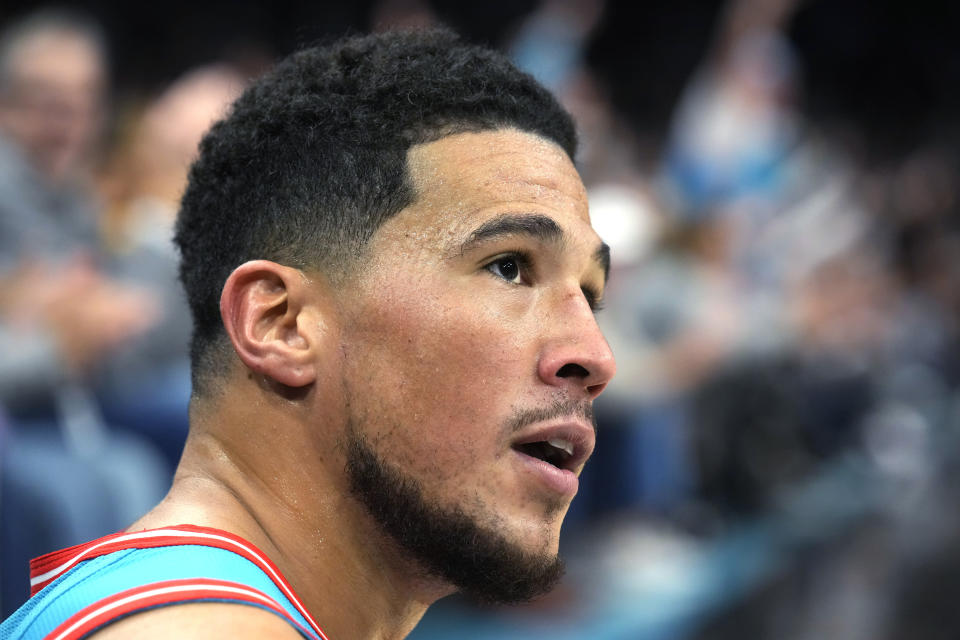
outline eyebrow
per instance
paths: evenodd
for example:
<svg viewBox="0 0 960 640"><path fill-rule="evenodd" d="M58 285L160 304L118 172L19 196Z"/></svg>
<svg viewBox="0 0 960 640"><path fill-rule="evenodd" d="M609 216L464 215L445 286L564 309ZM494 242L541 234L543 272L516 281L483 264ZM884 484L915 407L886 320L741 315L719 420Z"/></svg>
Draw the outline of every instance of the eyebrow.
<svg viewBox="0 0 960 640"><path fill-rule="evenodd" d="M487 240L507 235L525 235L545 243L560 244L565 240L563 230L552 218L537 214L504 214L487 221L471 233L460 249L465 251Z"/></svg>
<svg viewBox="0 0 960 640"><path fill-rule="evenodd" d="M487 221L473 231L460 247L461 254L488 240L505 236L518 235L527 236L544 243L562 245L566 240L566 234L556 221L547 216L539 214L504 214ZM602 241L593 254L594 261L598 263L604 272L604 283L608 279L610 267L610 247Z"/></svg>

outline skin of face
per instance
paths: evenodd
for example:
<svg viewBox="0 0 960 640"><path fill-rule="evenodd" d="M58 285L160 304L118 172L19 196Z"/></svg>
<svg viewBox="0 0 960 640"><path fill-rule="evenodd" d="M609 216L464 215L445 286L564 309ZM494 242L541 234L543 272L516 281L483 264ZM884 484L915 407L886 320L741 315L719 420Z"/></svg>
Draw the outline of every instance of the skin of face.
<svg viewBox="0 0 960 640"><path fill-rule="evenodd" d="M343 387L351 429L358 433L384 461L419 485L425 499L444 508L460 510L485 527L499 532L530 554L557 555L560 526L577 487L559 487L516 451L517 439L543 429L571 427L592 434L580 447L587 454L594 444L588 408L616 371L613 356L595 321L592 301L601 298L606 276L602 243L590 226L585 189L569 157L556 145L530 133L506 129L453 135L412 148L408 156L416 201L386 222L372 237L366 253L367 263L343 286L341 298Z"/></svg>
<svg viewBox="0 0 960 640"><path fill-rule="evenodd" d="M103 120L102 103L105 86L104 62L99 51L81 35L59 30L52 30L34 36L16 50L10 63L11 87L0 102L0 127L15 139L38 167L50 180L57 181L67 178L86 161L99 135Z"/></svg>

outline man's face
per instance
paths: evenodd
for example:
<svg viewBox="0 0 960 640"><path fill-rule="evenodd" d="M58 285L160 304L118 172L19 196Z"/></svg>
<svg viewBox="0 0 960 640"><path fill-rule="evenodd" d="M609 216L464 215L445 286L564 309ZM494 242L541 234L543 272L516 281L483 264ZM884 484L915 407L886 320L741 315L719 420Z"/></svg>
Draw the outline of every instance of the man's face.
<svg viewBox="0 0 960 640"><path fill-rule="evenodd" d="M607 250L590 227L585 190L572 163L559 147L538 137L512 130L457 134L410 150L410 170L417 194L416 202L384 223L368 246L369 263L344 292L344 383L350 418L346 447L375 466L388 466L387 478L427 507L431 518L473 522L479 535L489 535L535 563L550 564L556 559L560 525L577 488L577 477L594 444L591 403L614 374L614 359L595 322L593 308L604 292ZM371 475L369 464L361 474L354 459L355 482ZM394 494L386 502L407 500ZM377 493L369 486L358 493Z"/></svg>
<svg viewBox="0 0 960 640"><path fill-rule="evenodd" d="M103 118L104 62L93 44L80 35L71 32L53 30L33 36L16 50L10 63L11 84L5 95L0 96L0 128L16 140L40 171L53 181L69 178L88 158L99 134Z"/></svg>

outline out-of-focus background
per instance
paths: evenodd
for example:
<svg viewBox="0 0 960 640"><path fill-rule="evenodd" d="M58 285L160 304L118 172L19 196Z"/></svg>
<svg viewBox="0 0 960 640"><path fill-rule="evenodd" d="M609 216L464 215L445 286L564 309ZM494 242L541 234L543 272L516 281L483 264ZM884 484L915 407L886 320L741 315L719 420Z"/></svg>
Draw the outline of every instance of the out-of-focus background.
<svg viewBox="0 0 960 640"><path fill-rule="evenodd" d="M350 32L443 22L475 41L497 46L553 90L577 117L583 143L578 165L589 190L594 226L613 248L613 270L602 323L618 358L619 376L598 403L599 441L561 541L570 569L559 590L526 608L490 609L453 597L432 608L412 638L776 639L953 640L960 630L960 450L960 44L960 5L922 0L670 0L484 0L360 0L328 2L73 2L56 8L5 0L0 13L0 610L6 616L26 598L28 558L121 529L164 493L186 432L188 315L177 284L170 232L188 166L201 134L250 79L299 46Z"/></svg>

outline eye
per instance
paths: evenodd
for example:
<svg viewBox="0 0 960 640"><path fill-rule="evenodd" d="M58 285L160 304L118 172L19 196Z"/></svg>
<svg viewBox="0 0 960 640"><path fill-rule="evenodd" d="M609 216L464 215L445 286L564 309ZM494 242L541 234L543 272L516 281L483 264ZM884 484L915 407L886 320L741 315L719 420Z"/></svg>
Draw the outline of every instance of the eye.
<svg viewBox="0 0 960 640"><path fill-rule="evenodd" d="M528 262L524 256L517 254L508 254L503 256L499 257L487 264L484 268L492 274L509 282L516 284L524 284L524 275L527 270Z"/></svg>
<svg viewBox="0 0 960 640"><path fill-rule="evenodd" d="M581 290L589 305L593 313L599 313L604 307L604 302L601 294L591 287L582 287Z"/></svg>

